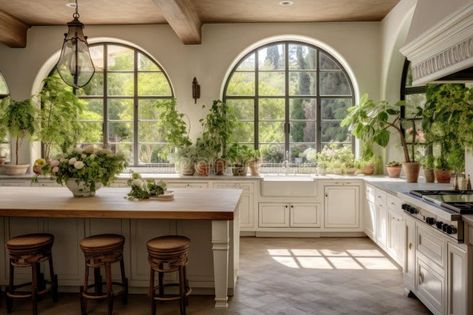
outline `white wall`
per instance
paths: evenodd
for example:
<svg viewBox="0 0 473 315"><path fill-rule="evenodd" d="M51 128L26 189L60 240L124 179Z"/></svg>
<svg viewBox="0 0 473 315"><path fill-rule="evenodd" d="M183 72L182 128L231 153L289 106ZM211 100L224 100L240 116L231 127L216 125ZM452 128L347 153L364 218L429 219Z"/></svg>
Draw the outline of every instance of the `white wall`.
<svg viewBox="0 0 473 315"><path fill-rule="evenodd" d="M400 100L400 93L402 73L405 57L401 54L399 50L405 43L412 19L417 0L401 0L381 22L381 48L380 99L394 103ZM392 132L390 141L383 153L385 162L392 161L405 161L400 144L399 136L396 132Z"/></svg>
<svg viewBox="0 0 473 315"><path fill-rule="evenodd" d="M115 38L131 42L142 48L157 60L168 74L173 86L179 109L189 115L192 127L191 134L194 138L201 128L198 121L204 114L201 108L201 104L210 104L213 99L221 98L221 88L228 69L237 56L248 47L257 42L269 37L284 35L292 35L305 36L324 43L339 53L350 66L357 80L360 91L368 93L375 98L379 98L380 49L379 22L351 22L347 23L303 23L285 24L281 23L243 24L211 24L203 26L203 40L201 45L186 46L181 43L168 25L156 25L88 26L84 31L92 42L95 38ZM30 97L35 78L43 65L55 53L61 48L65 27L44 26L31 28L28 32L28 46L23 49L12 49L0 44L0 69L6 80L13 98L20 99ZM191 95L191 82L195 75L201 84L202 98L195 105ZM24 146L21 154L22 162L28 163L36 157L30 153L29 146Z"/></svg>

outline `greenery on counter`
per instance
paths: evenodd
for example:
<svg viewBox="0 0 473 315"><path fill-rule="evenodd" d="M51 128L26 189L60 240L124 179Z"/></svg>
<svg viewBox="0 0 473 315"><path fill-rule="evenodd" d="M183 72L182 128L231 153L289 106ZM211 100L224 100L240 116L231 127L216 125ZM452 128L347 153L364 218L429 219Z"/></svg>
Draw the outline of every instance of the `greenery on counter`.
<svg viewBox="0 0 473 315"><path fill-rule="evenodd" d="M129 200L138 200L149 199L150 197L163 195L167 189L166 184L163 180L158 181L150 179L148 180L144 180L139 173L135 172L131 172L131 178L126 182L131 189L126 198Z"/></svg>

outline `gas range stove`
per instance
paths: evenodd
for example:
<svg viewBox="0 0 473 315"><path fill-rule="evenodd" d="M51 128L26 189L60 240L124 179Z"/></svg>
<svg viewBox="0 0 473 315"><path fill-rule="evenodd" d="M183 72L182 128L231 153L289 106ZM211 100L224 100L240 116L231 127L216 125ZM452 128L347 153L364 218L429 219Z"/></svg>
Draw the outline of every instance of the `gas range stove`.
<svg viewBox="0 0 473 315"><path fill-rule="evenodd" d="M473 190L464 191L444 190L414 190L404 194L408 197L402 207L405 213L423 222L427 225L462 243L464 236L464 228L462 219L462 215L469 214L473 214Z"/></svg>
<svg viewBox="0 0 473 315"><path fill-rule="evenodd" d="M473 190L458 191L452 190L414 190L409 193L441 207L443 207L456 212L460 214L473 214Z"/></svg>

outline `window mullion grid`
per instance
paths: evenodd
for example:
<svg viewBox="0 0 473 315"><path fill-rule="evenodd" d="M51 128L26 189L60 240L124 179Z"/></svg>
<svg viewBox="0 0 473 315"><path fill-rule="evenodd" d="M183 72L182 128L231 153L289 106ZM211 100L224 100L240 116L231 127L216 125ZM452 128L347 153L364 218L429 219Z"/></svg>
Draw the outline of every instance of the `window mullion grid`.
<svg viewBox="0 0 473 315"><path fill-rule="evenodd" d="M108 46L106 43L103 47L104 62L103 73L103 143L104 147L108 147L109 143L108 142L109 137L108 132L109 134L108 127L108 92Z"/></svg>
<svg viewBox="0 0 473 315"><path fill-rule="evenodd" d="M134 86L133 109L133 128L134 132L133 155L133 162L134 166L137 166L139 161L138 160L138 151L139 147L138 140L138 131L139 127L138 125L139 121L138 116L138 64L138 53L135 49L134 54Z"/></svg>
<svg viewBox="0 0 473 315"><path fill-rule="evenodd" d="M255 88L254 109L254 148L257 149L259 148L259 53L258 49L255 53Z"/></svg>
<svg viewBox="0 0 473 315"><path fill-rule="evenodd" d="M285 143L284 147L285 149L284 155L288 161L289 159L289 145L290 133L289 110L289 51L288 46L289 48L289 43L285 43L284 47L285 59L285 121L284 125L285 139Z"/></svg>
<svg viewBox="0 0 473 315"><path fill-rule="evenodd" d="M321 142L321 133L322 129L321 122L321 107L320 86L320 50L316 48L316 63L317 61L316 70L316 148L317 152L320 152L322 147Z"/></svg>

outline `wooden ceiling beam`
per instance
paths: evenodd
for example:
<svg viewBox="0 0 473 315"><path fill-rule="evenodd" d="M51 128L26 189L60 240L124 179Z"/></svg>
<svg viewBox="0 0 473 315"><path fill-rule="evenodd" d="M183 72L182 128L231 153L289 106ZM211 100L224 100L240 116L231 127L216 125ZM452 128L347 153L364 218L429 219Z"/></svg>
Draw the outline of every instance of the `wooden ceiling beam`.
<svg viewBox="0 0 473 315"><path fill-rule="evenodd" d="M10 15L6 12L0 11L0 42L10 47L15 48L22 48L26 47L27 37L27 31L29 26L20 20L15 17Z"/></svg>
<svg viewBox="0 0 473 315"><path fill-rule="evenodd" d="M153 0L155 4L160 8L161 13L184 44L201 44L201 22L197 12L191 0Z"/></svg>

